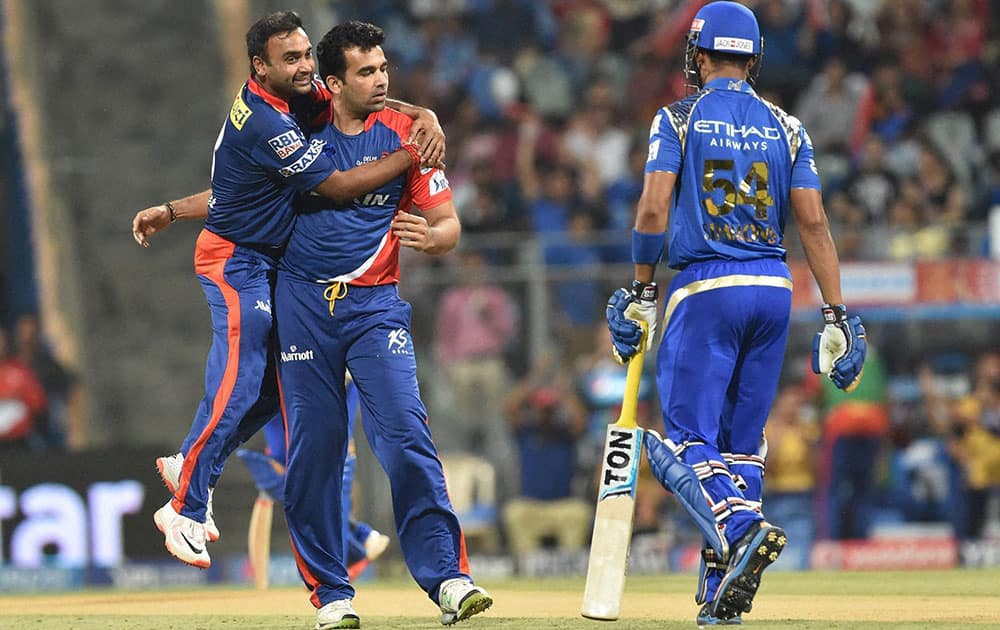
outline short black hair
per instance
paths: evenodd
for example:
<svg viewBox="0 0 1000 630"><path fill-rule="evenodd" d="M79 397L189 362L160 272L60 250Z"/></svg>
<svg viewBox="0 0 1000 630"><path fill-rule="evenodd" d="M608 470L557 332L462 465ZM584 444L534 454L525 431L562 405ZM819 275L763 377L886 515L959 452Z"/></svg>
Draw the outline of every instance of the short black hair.
<svg viewBox="0 0 1000 630"><path fill-rule="evenodd" d="M348 21L334 27L326 33L317 46L316 53L320 78L325 81L326 76L333 75L344 81L347 66L345 50L356 47L363 51L367 51L382 44L385 38L385 33L380 27L366 22L356 21Z"/></svg>
<svg viewBox="0 0 1000 630"><path fill-rule="evenodd" d="M247 32L246 37L247 52L250 63L250 74L256 74L253 65L253 57L260 57L267 61L266 50L268 40L276 34L289 33L303 27L302 21L299 15L293 11L280 11L265 16L253 24Z"/></svg>
<svg viewBox="0 0 1000 630"><path fill-rule="evenodd" d="M744 67L747 63L754 55L739 54L728 52L724 52L701 48L715 63L726 63L742 67Z"/></svg>

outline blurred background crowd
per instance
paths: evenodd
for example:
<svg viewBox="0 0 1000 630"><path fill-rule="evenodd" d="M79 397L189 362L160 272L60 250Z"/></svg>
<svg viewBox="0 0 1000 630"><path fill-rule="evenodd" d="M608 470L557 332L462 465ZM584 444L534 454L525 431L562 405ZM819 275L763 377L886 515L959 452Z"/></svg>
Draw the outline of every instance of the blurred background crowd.
<svg viewBox="0 0 1000 630"><path fill-rule="evenodd" d="M657 109L685 95L682 44L700 0L316 0L299 7L314 43L337 21L362 18L386 29L391 96L434 109L448 134L448 175L464 230L459 250L438 259L403 251L401 292L414 306L413 336L433 433L451 478L462 477L463 493L452 492L474 549L524 551L541 547L582 548L589 538L594 484L606 425L617 417L625 375L612 359L603 317L605 297L631 278L629 236L643 175L649 125ZM808 371L807 354L821 321L813 300L797 305L781 389L767 426L766 513L799 541L863 538L895 524L946 523L960 540L1000 535L1000 292L996 266L1000 243L1000 44L996 3L985 0L752 0L766 44L757 92L802 120L814 141L827 210L843 262L880 268L928 270L941 288L959 282L953 264L979 264L991 297L969 306L960 291L948 307L928 310L921 301L853 306L850 282L844 296L869 326L870 357L861 387L847 396ZM151 2L149 17L121 17L111 35L98 35L98 18L68 3L20 3L27 32L56 43L36 60L6 57L44 75L79 55L98 64L100 77L32 88L48 98L103 100L75 109L61 102L28 115L11 89L5 99L4 238L16 245L4 261L0 312L10 331L0 342L0 449L71 449L137 443L175 445L187 430L199 390L208 321L190 267L194 229L177 225L143 253L130 242L127 225L135 209L204 189L212 141L241 75L242 25L217 27L229 2L181 15L166 3ZM637 508L637 531L697 542L671 498L646 476ZM48 222L71 226L53 243L24 248L26 211L17 204L50 207ZM386 523L385 489L371 459L360 471L368 519ZM641 408L645 426L662 426L651 373L644 379ZM52 193L40 200L30 176L34 150L48 167ZM25 150L27 117L41 117L43 147ZM140 60L87 48L99 38L112 39ZM258 0L242 4L249 19L290 4ZM792 224L785 239L790 263L803 261ZM224 72L227 46L239 61Z"/></svg>

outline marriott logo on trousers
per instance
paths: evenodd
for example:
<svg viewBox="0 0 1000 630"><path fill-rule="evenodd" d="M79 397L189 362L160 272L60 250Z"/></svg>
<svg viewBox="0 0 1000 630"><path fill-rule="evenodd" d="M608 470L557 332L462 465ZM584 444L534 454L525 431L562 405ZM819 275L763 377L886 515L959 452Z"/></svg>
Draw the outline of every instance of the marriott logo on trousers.
<svg viewBox="0 0 1000 630"><path fill-rule="evenodd" d="M280 359L282 363L297 361L308 361L313 360L314 356L313 350L307 350L299 351L296 345L291 345L288 351L280 351Z"/></svg>

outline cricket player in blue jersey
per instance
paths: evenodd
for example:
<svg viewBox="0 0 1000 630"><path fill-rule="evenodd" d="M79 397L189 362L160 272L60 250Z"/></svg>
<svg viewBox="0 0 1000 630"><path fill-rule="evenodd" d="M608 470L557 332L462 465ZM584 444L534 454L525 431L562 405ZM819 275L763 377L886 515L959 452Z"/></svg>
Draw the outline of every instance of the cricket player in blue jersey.
<svg viewBox="0 0 1000 630"><path fill-rule="evenodd" d="M206 392L179 454L158 459L157 466L174 497L154 513L154 522L165 536L165 546L177 559L205 569L211 564L205 542L219 537L210 512L211 491L227 455L267 422L278 407L272 329L272 297L277 261L290 235L294 218L292 198L308 191L336 202L346 202L394 180L422 160L415 145L400 143L368 164L335 164L326 150L327 141L313 133L314 118L329 120L328 102L316 98L315 69L311 45L295 12L274 13L256 22L247 33L247 48L252 74L237 95L216 141L212 167L212 196L196 195L187 199L187 210L204 202L209 215L196 244L195 267L211 310L214 337L206 365ZM138 217L132 227L137 240L150 232ZM171 222L177 209L166 203Z"/></svg>
<svg viewBox="0 0 1000 630"><path fill-rule="evenodd" d="M775 561L786 543L784 530L763 520L761 501L766 444L762 432L778 384L789 325L792 283L782 239L789 210L795 215L808 263L826 303L822 309L825 326L814 342L813 369L828 376L841 389L852 389L861 377L866 350L865 331L857 315L849 318L841 296L838 256L828 228L809 137L798 120L756 95L750 82L764 50L757 21L751 10L734 2L712 2L696 13L688 38L684 71L699 91L657 112L651 127L646 172L633 233L634 282L631 289L620 289L611 296L606 310L616 358L626 363L643 343L650 350L657 327L657 288L653 276L669 236L669 266L678 271L671 282L663 318L663 336L657 358L657 383L667 437L649 431L644 440L652 470L664 486L673 492L706 536L697 597L699 626L741 623L741 614L750 611L763 569Z"/></svg>
<svg viewBox="0 0 1000 630"><path fill-rule="evenodd" d="M430 434L427 412L420 398L410 326L411 307L398 294L400 246L435 255L449 251L458 243L460 228L447 179L441 170L413 168L393 181L347 203L333 205L319 197L301 208L278 272L275 300L279 350L278 374L288 433L288 453L285 488L285 514L300 573L311 592L311 602L318 608L316 630L360 627L360 618L351 606L354 593L345 568L341 505L342 477L348 442L345 371L349 369L361 398L363 427L371 448L389 477L398 538L405 561L416 582L440 608L442 624L449 625L483 611L493 603L488 593L470 580L463 535L447 493L442 466ZM409 132L411 119L384 106L389 81L381 28L369 24L349 21L330 30L317 47L320 75L333 96L333 124L317 136L325 142L324 153L339 169L366 163L397 150Z"/></svg>

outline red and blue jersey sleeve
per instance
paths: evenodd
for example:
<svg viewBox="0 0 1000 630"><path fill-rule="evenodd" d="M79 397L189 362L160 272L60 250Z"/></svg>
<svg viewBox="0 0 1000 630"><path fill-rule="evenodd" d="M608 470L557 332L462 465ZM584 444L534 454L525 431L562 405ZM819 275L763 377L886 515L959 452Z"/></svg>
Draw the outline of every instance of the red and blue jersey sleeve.
<svg viewBox="0 0 1000 630"><path fill-rule="evenodd" d="M452 191L443 170L432 168L425 168L417 170L410 179L409 188L413 204L417 208L421 210L427 210L452 200Z"/></svg>
<svg viewBox="0 0 1000 630"><path fill-rule="evenodd" d="M444 172L439 169L429 168L420 168L415 166L409 171L407 179L408 183L407 194L400 206L401 210L409 210L412 205L421 210L431 209L452 199L452 192ZM404 143L409 135L413 120L409 117L395 110L386 109L369 119L367 126L369 130L376 122L380 122L398 135L400 144Z"/></svg>

